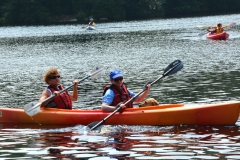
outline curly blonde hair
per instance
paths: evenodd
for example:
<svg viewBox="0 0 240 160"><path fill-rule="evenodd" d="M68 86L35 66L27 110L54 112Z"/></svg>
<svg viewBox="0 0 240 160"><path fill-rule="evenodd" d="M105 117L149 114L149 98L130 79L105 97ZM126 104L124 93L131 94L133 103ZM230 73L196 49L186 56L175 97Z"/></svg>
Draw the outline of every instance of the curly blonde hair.
<svg viewBox="0 0 240 160"><path fill-rule="evenodd" d="M54 68L51 68L44 74L43 79L45 82L45 83L50 84L48 82L51 78L51 77L56 75L60 75L60 73L57 69L53 67Z"/></svg>

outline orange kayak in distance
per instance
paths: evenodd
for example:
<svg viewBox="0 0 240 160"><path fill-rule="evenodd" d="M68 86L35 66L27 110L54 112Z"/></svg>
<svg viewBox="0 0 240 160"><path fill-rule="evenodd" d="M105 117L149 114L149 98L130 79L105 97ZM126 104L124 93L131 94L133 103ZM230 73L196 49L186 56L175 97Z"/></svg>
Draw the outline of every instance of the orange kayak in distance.
<svg viewBox="0 0 240 160"><path fill-rule="evenodd" d="M103 124L110 125L177 125L181 124L186 125L234 125L237 121L239 116L239 112L240 102L230 102L228 103L213 104L199 105L192 105L186 106L183 104L168 104L156 106L150 106L138 108L131 108L125 109L123 113L118 112L116 113ZM0 108L0 123L20 123L41 125L87 125L91 123L96 121L100 121L112 113L110 112L104 112L101 110L68 110L48 108L42 108L37 115L31 117L26 114L23 109L9 108Z"/></svg>
<svg viewBox="0 0 240 160"><path fill-rule="evenodd" d="M217 40L225 40L229 38L229 34L225 32L217 34L213 33L215 34L211 34L211 32L210 32L206 34L206 38L208 39Z"/></svg>

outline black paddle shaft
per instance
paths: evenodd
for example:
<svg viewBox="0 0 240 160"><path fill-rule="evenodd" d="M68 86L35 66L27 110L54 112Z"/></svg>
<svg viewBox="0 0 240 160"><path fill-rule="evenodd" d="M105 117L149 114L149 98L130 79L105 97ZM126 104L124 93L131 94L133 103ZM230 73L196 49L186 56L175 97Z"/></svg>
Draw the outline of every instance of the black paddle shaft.
<svg viewBox="0 0 240 160"><path fill-rule="evenodd" d="M164 71L164 72L161 77L157 78L156 80L149 84L151 84L151 86L155 84L158 81L166 76L169 76L177 72L183 68L183 65L181 61L180 60L176 60L170 64ZM95 129L100 125L102 124L108 119L121 109L120 104L121 106L121 103L117 105L115 110L110 114L102 120L101 121L97 123L98 122L94 122L88 125L89 126L91 126L91 124L97 124L90 128L91 131ZM131 102L135 100L138 96L147 90L147 88L146 86L143 90L130 99L123 104L126 105Z"/></svg>
<svg viewBox="0 0 240 160"><path fill-rule="evenodd" d="M79 83L84 81L84 80L89 78L89 77L93 76L102 70L101 68L100 70L98 70L94 72L89 75L86 76L78 81ZM68 87L61 91L60 90L60 94L67 90L75 85L76 84L72 84L72 85Z"/></svg>

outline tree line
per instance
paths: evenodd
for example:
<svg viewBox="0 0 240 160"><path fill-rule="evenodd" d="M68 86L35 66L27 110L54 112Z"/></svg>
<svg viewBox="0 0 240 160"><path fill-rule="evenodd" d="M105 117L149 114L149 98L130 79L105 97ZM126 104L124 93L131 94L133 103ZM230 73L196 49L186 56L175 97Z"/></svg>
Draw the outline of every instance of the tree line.
<svg viewBox="0 0 240 160"><path fill-rule="evenodd" d="M64 22L84 23L92 18L96 21L112 21L135 20L155 18L176 17L181 16L204 15L215 14L236 13L240 12L240 0L0 0L0 25L15 25L50 24Z"/></svg>

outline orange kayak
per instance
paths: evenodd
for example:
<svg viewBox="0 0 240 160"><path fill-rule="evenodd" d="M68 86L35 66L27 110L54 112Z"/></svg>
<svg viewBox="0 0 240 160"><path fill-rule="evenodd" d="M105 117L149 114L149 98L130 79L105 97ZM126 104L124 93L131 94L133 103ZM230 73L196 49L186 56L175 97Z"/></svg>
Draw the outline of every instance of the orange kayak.
<svg viewBox="0 0 240 160"><path fill-rule="evenodd" d="M206 38L208 39L217 40L225 40L229 38L229 34L225 32L217 34L213 33L215 34L211 34L211 32L210 32L206 34Z"/></svg>
<svg viewBox="0 0 240 160"><path fill-rule="evenodd" d="M230 103L213 104L203 105L198 105L186 106L182 104L168 104L156 106L152 106L137 108L133 108L127 109L121 113L117 112L103 124L118 125L124 124L127 125L176 125L180 124L193 125L231 125L235 124L238 119L239 113L240 102L232 102ZM23 109L5 108L0 108L0 123L20 123L42 125L48 124L49 125L78 125L76 124L87 125L96 121L100 121L109 115L112 112L104 112L101 110L66 110L49 108L45 108L41 109L39 113L32 117L28 116Z"/></svg>

